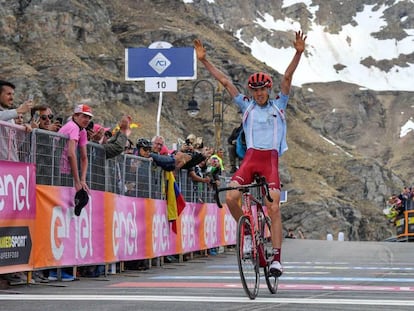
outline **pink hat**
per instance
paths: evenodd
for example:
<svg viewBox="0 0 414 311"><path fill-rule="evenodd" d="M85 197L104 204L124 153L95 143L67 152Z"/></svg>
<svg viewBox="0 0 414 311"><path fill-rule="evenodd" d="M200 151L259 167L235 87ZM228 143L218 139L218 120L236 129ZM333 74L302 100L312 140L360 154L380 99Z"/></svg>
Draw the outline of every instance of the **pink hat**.
<svg viewBox="0 0 414 311"><path fill-rule="evenodd" d="M93 129L94 133L95 132L99 131L102 127L103 128L105 132L110 130L109 126L108 128L106 128L99 124L95 123Z"/></svg>
<svg viewBox="0 0 414 311"><path fill-rule="evenodd" d="M91 117L93 117L92 111L91 107L85 104L80 104L75 108L74 113L82 113Z"/></svg>
<svg viewBox="0 0 414 311"><path fill-rule="evenodd" d="M95 123L93 127L93 131L95 132L99 131L102 127L101 125Z"/></svg>

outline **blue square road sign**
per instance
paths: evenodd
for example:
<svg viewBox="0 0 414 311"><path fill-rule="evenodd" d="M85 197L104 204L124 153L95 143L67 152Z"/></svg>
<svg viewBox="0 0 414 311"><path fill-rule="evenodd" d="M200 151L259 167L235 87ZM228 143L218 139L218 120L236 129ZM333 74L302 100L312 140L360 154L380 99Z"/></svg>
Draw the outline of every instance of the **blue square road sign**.
<svg viewBox="0 0 414 311"><path fill-rule="evenodd" d="M179 80L189 80L196 79L197 73L197 63L196 54L193 47L172 47L167 49L139 48L129 48L125 49L125 80L144 80L147 78L162 78L171 77L176 78Z"/></svg>

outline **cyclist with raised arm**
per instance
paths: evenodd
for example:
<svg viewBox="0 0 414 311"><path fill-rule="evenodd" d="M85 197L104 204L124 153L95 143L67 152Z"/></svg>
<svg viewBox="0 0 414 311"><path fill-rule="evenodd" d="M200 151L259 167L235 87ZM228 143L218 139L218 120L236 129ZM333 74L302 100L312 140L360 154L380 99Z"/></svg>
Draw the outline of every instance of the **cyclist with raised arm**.
<svg viewBox="0 0 414 311"><path fill-rule="evenodd" d="M253 73L249 78L247 84L252 97L250 98L240 93L236 87L226 75L212 64L206 57L206 50L199 39L194 40L194 46L198 59L205 67L227 90L243 113L243 127L246 137L247 152L239 169L233 174L229 186L235 186L252 183L255 173L265 177L269 185L270 192L273 202L265 201L272 224L271 236L273 249L273 261L270 266L270 274L279 277L283 271L281 263L282 230L281 215L279 206L280 196L280 184L278 166L278 159L287 149L285 112L289 96L293 75L299 63L302 54L305 48L305 41L307 37L302 32L298 31L293 45L296 51L282 78L281 89L276 99L270 99L270 95L273 84L272 78L267 74L262 72ZM243 215L240 203L241 193L237 190L227 191L226 202L229 209L236 221Z"/></svg>

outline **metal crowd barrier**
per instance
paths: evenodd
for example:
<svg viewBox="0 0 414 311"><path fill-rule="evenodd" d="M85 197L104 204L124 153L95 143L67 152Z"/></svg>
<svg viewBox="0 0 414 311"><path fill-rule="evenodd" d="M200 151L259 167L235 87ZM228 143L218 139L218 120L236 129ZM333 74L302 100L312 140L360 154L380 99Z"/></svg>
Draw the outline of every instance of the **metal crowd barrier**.
<svg viewBox="0 0 414 311"><path fill-rule="evenodd" d="M25 132L25 127L9 123L4 121L0 121L0 160L7 160L11 161L30 162L30 138L29 134Z"/></svg>
<svg viewBox="0 0 414 311"><path fill-rule="evenodd" d="M88 162L87 182L90 189L104 191L128 196L158 199L165 199L165 178L163 170L156 166L149 159L129 154L123 154L111 159L106 159L104 149L100 144L89 142L87 146ZM41 129L34 129L29 133L25 132L24 127L6 122L0 120L0 160L28 162L36 164L36 183L45 185L62 186L73 186L73 179L71 175L61 171L61 160L65 150L67 138L61 134ZM214 202L212 188L207 184L193 181L188 176L188 170L181 169L175 174L176 181L186 202L209 203ZM222 184L226 179L222 177Z"/></svg>

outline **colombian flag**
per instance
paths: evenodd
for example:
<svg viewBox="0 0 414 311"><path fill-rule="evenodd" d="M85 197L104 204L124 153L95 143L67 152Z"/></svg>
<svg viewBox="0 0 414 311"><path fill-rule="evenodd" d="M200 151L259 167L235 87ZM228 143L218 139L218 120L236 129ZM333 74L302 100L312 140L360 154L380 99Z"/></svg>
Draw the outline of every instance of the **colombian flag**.
<svg viewBox="0 0 414 311"><path fill-rule="evenodd" d="M172 229L174 233L177 233L176 222L178 217L185 208L185 201L183 196L180 191L175 179L173 172L169 171L165 171L165 174L167 182L167 211L168 219L172 224Z"/></svg>

